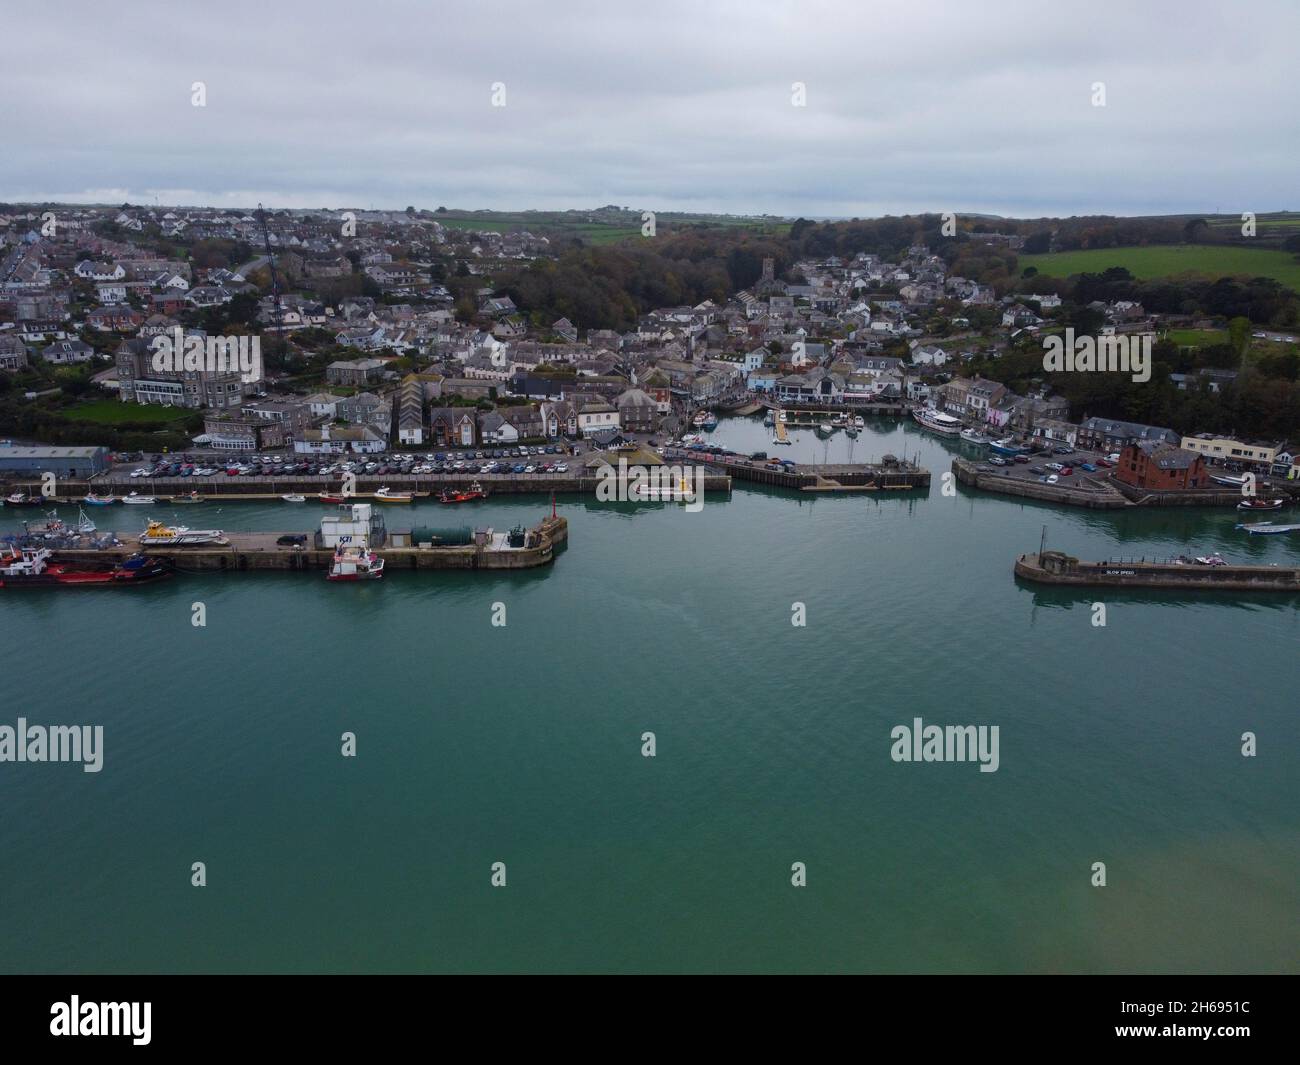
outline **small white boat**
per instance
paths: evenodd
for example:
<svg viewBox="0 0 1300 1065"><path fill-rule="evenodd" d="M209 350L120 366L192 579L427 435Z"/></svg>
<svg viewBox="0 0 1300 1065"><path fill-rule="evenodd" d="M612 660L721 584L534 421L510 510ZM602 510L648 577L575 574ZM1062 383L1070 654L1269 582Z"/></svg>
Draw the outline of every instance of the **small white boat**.
<svg viewBox="0 0 1300 1065"><path fill-rule="evenodd" d="M1260 522L1258 523L1239 523L1234 527L1239 530L1244 530L1253 535L1274 535L1291 533L1300 530L1300 524L1289 524L1275 525L1270 522Z"/></svg>
<svg viewBox="0 0 1300 1065"><path fill-rule="evenodd" d="M291 503L305 503L305 496L298 494L285 494L280 497L283 501Z"/></svg>
<svg viewBox="0 0 1300 1065"><path fill-rule="evenodd" d="M1249 499L1241 501L1237 505L1238 511L1276 511L1283 507L1285 500L1281 498L1271 499Z"/></svg>
<svg viewBox="0 0 1300 1065"><path fill-rule="evenodd" d="M128 505L154 505L157 501L155 497L141 495L132 490L127 496L123 497L122 502Z"/></svg>
<svg viewBox="0 0 1300 1065"><path fill-rule="evenodd" d="M824 437L830 437L834 432L836 427L831 423L823 421L818 423L815 430L818 435Z"/></svg>
<svg viewBox="0 0 1300 1065"><path fill-rule="evenodd" d="M409 503L413 501L413 497L411 493L394 491L386 486L382 486L374 493L374 497L377 502L384 503Z"/></svg>

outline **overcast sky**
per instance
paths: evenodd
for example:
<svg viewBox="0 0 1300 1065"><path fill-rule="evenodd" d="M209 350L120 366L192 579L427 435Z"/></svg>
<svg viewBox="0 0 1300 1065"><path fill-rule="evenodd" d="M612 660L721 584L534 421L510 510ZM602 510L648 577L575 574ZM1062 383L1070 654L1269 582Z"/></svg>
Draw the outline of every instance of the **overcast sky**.
<svg viewBox="0 0 1300 1065"><path fill-rule="evenodd" d="M49 1L9 6L0 72L6 114L0 125L0 199L326 207L581 208L613 203L641 209L847 217L926 210L1035 216L1300 209L1300 2L1127 2L818 2L467 0L451 3L406 0L180 3ZM206 107L191 105L195 81L206 83ZM794 82L806 85L806 107L791 105ZM493 107L493 83L505 84L505 107ZM1092 106L1096 82L1104 83L1105 107Z"/></svg>

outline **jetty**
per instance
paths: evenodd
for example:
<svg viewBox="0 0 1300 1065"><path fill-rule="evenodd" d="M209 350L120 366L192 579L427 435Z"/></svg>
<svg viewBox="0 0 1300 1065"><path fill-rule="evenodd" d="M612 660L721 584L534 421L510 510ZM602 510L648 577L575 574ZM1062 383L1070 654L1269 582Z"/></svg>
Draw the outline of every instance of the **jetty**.
<svg viewBox="0 0 1300 1065"><path fill-rule="evenodd" d="M723 470L732 479L809 492L838 492L904 491L930 488L931 472L909 461L886 456L882 463L840 464L803 464L781 465L768 460L729 457L694 451L682 451L665 448L665 458L699 463Z"/></svg>
<svg viewBox="0 0 1300 1065"><path fill-rule="evenodd" d="M1300 567L1197 563L1194 559L1083 561L1057 550L1020 555L1013 568L1017 577L1040 584L1115 588L1136 587L1178 590L1252 591L1271 591L1300 593Z"/></svg>
<svg viewBox="0 0 1300 1065"><path fill-rule="evenodd" d="M384 556L386 572L407 569L510 570L540 567L552 563L557 548L567 542L567 518L548 514L539 524L515 534L494 529L464 530L464 534L440 538L434 531L422 530L386 531L383 542L371 545ZM334 546L325 544L320 533L224 532L228 545L167 546L146 548L148 555L164 560L177 572L237 571L329 571L334 555ZM114 534L121 544L99 548L57 549L54 558L66 560L98 560L115 564L141 550L136 532ZM280 544L280 538L300 535L302 545Z"/></svg>

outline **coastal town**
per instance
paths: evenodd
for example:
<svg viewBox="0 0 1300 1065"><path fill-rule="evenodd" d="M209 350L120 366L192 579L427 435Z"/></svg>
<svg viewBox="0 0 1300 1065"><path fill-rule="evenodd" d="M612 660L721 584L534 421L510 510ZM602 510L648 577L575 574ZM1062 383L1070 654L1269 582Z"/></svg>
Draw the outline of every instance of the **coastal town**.
<svg viewBox="0 0 1300 1065"><path fill-rule="evenodd" d="M700 501L741 481L809 494L929 490L933 471L892 453L869 462L797 462L780 454L798 428L856 439L867 427L905 420L955 446L947 477L974 490L1092 508L1204 505L1272 513L1300 497L1300 442L1195 432L1091 414L1052 387L1066 361L1083 373L1133 371L1134 382L1150 380L1153 337L1170 353L1178 334L1205 332L1294 358L1296 337L1198 313L1159 313L1132 299L1069 304L1024 270L1027 292L955 273L951 263L1015 255L1033 235L971 227L956 258L915 242L890 259L871 253L793 258L779 271L769 242L732 247L754 267L750 283L716 300L650 308L628 329L598 328L516 305L538 275L569 259L544 233L442 222L439 212L236 211L123 207L12 210L0 218L0 400L14 437L0 445L6 505L176 505L222 499L317 500L349 511L351 536L295 532L270 545L236 532L241 567L328 568L338 580L382 576L377 547L412 550L411 565L463 566L482 568L549 563L568 532L563 519L528 530L389 531L375 520L384 504L471 503L494 493L573 493L631 502ZM1232 389L1238 371L1206 368L1168 375L1167 386L1206 400ZM770 447L735 451L711 436L721 417L763 418ZM160 524L140 546L230 546L228 535ZM83 510L73 529L56 517L27 533L75 548L96 529ZM1087 345L1124 352L1123 366L1076 353L1075 327L1064 322L1091 321ZM1300 527L1268 520L1242 523L1248 533L1284 533ZM14 557L8 577L37 576L38 559ZM449 549L419 557L419 545Z"/></svg>

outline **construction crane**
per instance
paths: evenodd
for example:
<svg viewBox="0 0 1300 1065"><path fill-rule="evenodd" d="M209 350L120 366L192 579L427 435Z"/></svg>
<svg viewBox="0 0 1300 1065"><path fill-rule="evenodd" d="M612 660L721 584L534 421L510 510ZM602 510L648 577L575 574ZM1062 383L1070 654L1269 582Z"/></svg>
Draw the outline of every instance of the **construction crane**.
<svg viewBox="0 0 1300 1065"><path fill-rule="evenodd" d="M259 201L258 208L258 217L261 225L272 285L274 323L279 340L280 367L284 368L287 358L286 344L283 326L283 319L279 285L274 255L269 237L269 229L267 223L267 213Z"/></svg>

